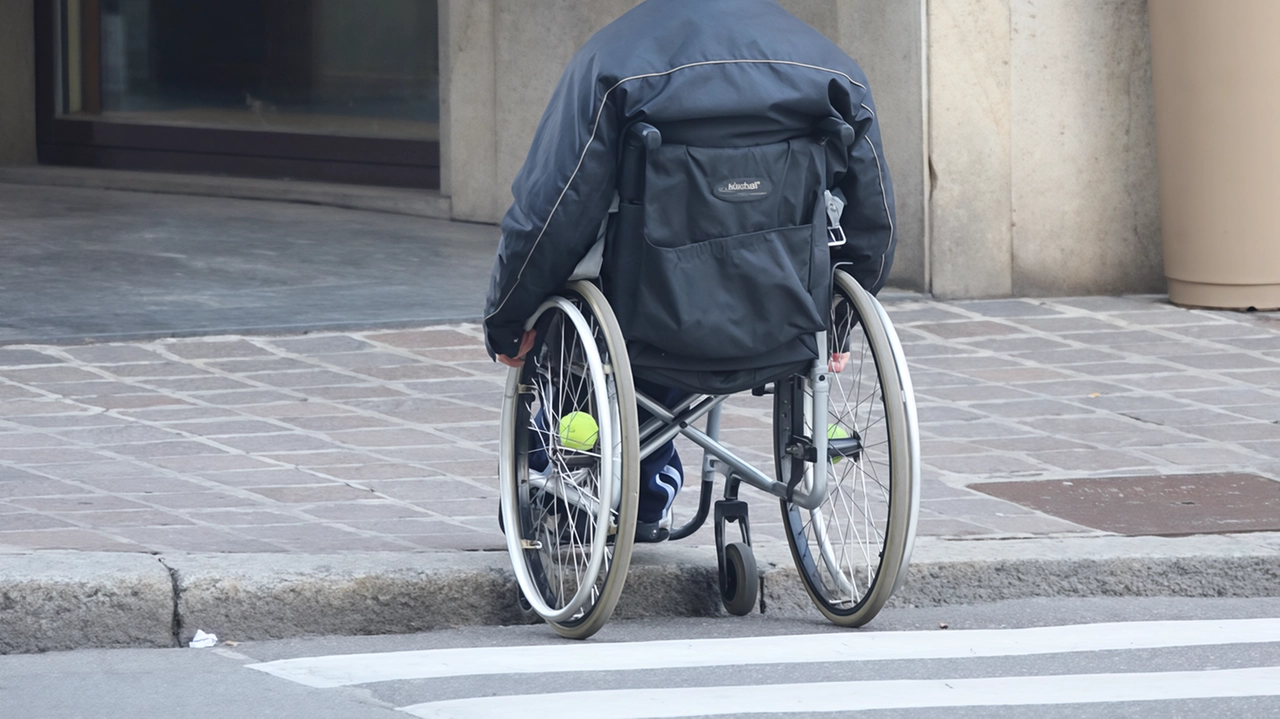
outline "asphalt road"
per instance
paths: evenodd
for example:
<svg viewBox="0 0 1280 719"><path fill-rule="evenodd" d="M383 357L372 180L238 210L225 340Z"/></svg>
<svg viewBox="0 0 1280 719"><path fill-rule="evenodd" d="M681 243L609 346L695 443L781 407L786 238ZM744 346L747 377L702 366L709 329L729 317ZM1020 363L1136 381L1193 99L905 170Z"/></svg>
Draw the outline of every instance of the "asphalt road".
<svg viewBox="0 0 1280 719"><path fill-rule="evenodd" d="M977 606L888 610L867 630L842 631L814 621L782 620L760 615L738 619L632 621L612 623L598 638L581 644L559 640L544 626L470 629L391 637L332 637L177 650L93 650L0 657L0 703L5 717L117 719L143 717L306 717L311 718L573 716L613 717L680 716L1034 717L1280 717L1280 598L1227 600L1139 599L1105 600L1032 600Z"/></svg>

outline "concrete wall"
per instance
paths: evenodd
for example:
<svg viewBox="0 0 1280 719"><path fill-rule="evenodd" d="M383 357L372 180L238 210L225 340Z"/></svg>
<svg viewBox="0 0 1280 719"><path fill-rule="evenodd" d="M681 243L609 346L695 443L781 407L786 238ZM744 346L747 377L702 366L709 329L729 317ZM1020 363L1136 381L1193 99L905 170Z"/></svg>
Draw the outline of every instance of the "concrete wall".
<svg viewBox="0 0 1280 719"><path fill-rule="evenodd" d="M34 40L33 23L34 0L0 0L0 165L34 164L36 160Z"/></svg>
<svg viewBox="0 0 1280 719"><path fill-rule="evenodd" d="M923 93L925 79L924 0L844 0L837 3L839 36L836 40L846 52L857 61L867 75L881 125L885 158L893 179L896 203L897 250L889 281L894 286L925 291L928 281L926 169L926 106Z"/></svg>
<svg viewBox="0 0 1280 719"><path fill-rule="evenodd" d="M893 179L895 193L897 250L889 282L895 286L921 290L926 288L928 278L926 172L924 77L924 1L917 0L780 0L781 4L798 17L824 33L857 61L867 75L880 121L886 163Z"/></svg>
<svg viewBox="0 0 1280 719"><path fill-rule="evenodd" d="M640 0L535 0L495 0L496 66L499 70L497 78L497 171L500 190L499 203L503 212L512 200L510 186L525 160L539 120L565 67L579 48L597 31L638 4ZM538 62L529 62L529 58L538 58Z"/></svg>
<svg viewBox="0 0 1280 719"><path fill-rule="evenodd" d="M931 290L940 297L1018 296L1159 292L1163 290L1146 0L947 0L929 3L929 137L932 189L930 204Z"/></svg>
<svg viewBox="0 0 1280 719"><path fill-rule="evenodd" d="M897 196L899 248L891 283L948 297L1156 292L1163 290L1146 0L780 0L785 7L832 38L863 66L874 92ZM566 62L588 37L639 0L446 0L442 1L445 185L457 219L496 223L511 200L509 186L524 159L542 111Z"/></svg>
<svg viewBox="0 0 1280 719"><path fill-rule="evenodd" d="M1164 291L1149 35L1145 0L1014 0L1011 4L1011 103L1013 294L1021 295L1105 294Z"/></svg>
<svg viewBox="0 0 1280 719"><path fill-rule="evenodd" d="M443 89L444 193L452 197L454 217L470 221L497 222L511 200L509 188L530 146L536 125L565 64L592 34L639 2L635 0L445 0L442 5ZM886 157L897 190L899 247L892 278L895 285L924 289L926 281L923 106L921 90L924 73L921 30L922 3L886 3L881 0L781 0L785 7L845 48L867 71L882 122Z"/></svg>
<svg viewBox="0 0 1280 719"><path fill-rule="evenodd" d="M565 65L590 36L639 2L635 0L457 0L442 0L442 96L442 137L444 173L443 192L451 197L455 219L497 223L513 199L509 188L529 149L538 122Z"/></svg>
<svg viewBox="0 0 1280 719"><path fill-rule="evenodd" d="M948 297L1092 294L1164 291L1146 0L781 0L784 6L831 37L864 66L874 92L897 194L899 248L891 283ZM496 223L511 200L509 186L524 158L538 120L564 65L585 39L640 0L445 0L441 1L443 185L457 219ZM0 165L35 163L33 0L0 0Z"/></svg>
<svg viewBox="0 0 1280 719"><path fill-rule="evenodd" d="M442 0L441 5L441 111L442 193L451 197L453 215L456 219L481 222L496 222L499 216L496 165L497 139L496 141L494 14L494 0Z"/></svg>
<svg viewBox="0 0 1280 719"><path fill-rule="evenodd" d="M928 4L930 196L930 290L944 297L998 296L1012 293L1012 247L1010 66L1009 0L946 0Z"/></svg>

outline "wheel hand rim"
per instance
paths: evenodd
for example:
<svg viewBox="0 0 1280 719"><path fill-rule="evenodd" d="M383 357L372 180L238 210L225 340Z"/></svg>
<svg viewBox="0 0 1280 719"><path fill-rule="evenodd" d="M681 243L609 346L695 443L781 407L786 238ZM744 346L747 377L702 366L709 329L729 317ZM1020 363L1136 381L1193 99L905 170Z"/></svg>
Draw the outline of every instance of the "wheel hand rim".
<svg viewBox="0 0 1280 719"><path fill-rule="evenodd" d="M536 612L550 622L572 621L597 590L595 580L606 567L606 548L611 512L597 512L591 546L590 559L584 573L574 570L578 585L573 596L559 608L550 607L524 562L513 562L513 568L522 591ZM610 407L604 363L594 342L582 342L592 382L592 390L597 407ZM553 297L543 304L528 323L531 328L545 312L553 308L563 313L574 326L580 337L593 337L594 333L577 307L563 297ZM617 463L614 457L617 447L615 422L603 422L599 430L600 466L612 472ZM514 449L509 460L505 455L502 462L503 483L508 485L508 490L502 493L504 499L516 489L517 478L514 469ZM614 481L600 481L598 502L604 506L613 506ZM507 550L515 556L527 549L521 545L520 531L506 531ZM506 401L519 401L519 371L513 371L509 376ZM515 528L520 526L517 510L504 500L502 509L505 525ZM557 572L563 594L563 572ZM590 582L581 582L583 576L591 578ZM562 361L561 366L571 365Z"/></svg>

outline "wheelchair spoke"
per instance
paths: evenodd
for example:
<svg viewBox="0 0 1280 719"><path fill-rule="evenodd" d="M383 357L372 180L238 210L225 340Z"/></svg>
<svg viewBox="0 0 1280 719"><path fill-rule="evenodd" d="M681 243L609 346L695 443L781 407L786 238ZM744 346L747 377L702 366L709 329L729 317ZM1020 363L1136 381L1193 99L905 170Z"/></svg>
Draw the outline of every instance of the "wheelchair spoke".
<svg viewBox="0 0 1280 719"><path fill-rule="evenodd" d="M843 508L843 513L832 510L826 524L833 527L840 540L840 553L837 558L827 560L829 572L839 587L843 587L855 602L861 598L862 592L857 589L858 575L853 571L854 551L858 554L869 578L874 578L874 560L868 539L874 535L878 539L883 537L867 508L855 498L856 490L852 491L845 485L849 473L845 473L832 489L832 496L838 498L839 506ZM841 516L846 517L851 521L841 522ZM857 478L849 482L857 486ZM830 529L824 533L829 537ZM855 541L857 546L851 546Z"/></svg>
<svg viewBox="0 0 1280 719"><path fill-rule="evenodd" d="M634 533L637 472L632 459L638 450L634 392L624 340L608 304L595 286L576 282L541 306L531 323L539 339L522 368L510 372L503 408L502 467L500 473L505 522L519 522L519 528L503 527L521 592L530 607L565 637L584 638L596 632L612 614L625 579ZM585 428L577 414L588 417Z"/></svg>
<svg viewBox="0 0 1280 719"><path fill-rule="evenodd" d="M891 329L874 303L848 275L838 272L828 337L830 351L848 355L839 370L829 372L828 438L856 438L856 450L833 458L828 466L828 496L818 508L808 511L784 502L784 522L800 574L819 609L832 621L847 626L861 626L879 611L901 576L907 544L907 528L914 517L911 501L914 492L910 457L898 439L907 436L908 408L894 402L900 401L904 367L887 334ZM813 396L808 378L792 378L787 393L775 399L775 423L783 410L804 418L801 431L810 438L817 430L810 418ZM775 432L780 480L787 476L794 461L784 450L787 431ZM806 479L812 475L811 465L805 463Z"/></svg>
<svg viewBox="0 0 1280 719"><path fill-rule="evenodd" d="M598 584L595 578L587 576L593 549L593 521L602 504L599 491L602 450L566 447L558 429L569 412L583 411L596 416L596 391L581 340L570 322L559 321L551 324L548 336L544 337L542 354L534 358L533 397L528 413L528 429L534 446L545 453L547 466L532 479L534 492L542 496L534 503L533 520L542 557L542 565L551 581L551 609L562 607L587 582ZM612 559L607 546L600 574L607 576ZM592 606L599 593L599 587L592 587L583 606ZM586 610L581 610L574 616L582 616Z"/></svg>

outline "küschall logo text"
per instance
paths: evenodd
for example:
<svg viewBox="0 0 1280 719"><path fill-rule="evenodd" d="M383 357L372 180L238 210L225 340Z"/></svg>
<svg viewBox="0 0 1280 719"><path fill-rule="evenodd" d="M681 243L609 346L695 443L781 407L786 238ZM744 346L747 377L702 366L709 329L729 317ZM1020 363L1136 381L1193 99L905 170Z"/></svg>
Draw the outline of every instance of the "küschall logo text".
<svg viewBox="0 0 1280 719"><path fill-rule="evenodd" d="M721 182L714 187L713 191L716 196L724 201L737 202L753 201L761 199L769 195L772 190L772 184L765 178L736 178Z"/></svg>

